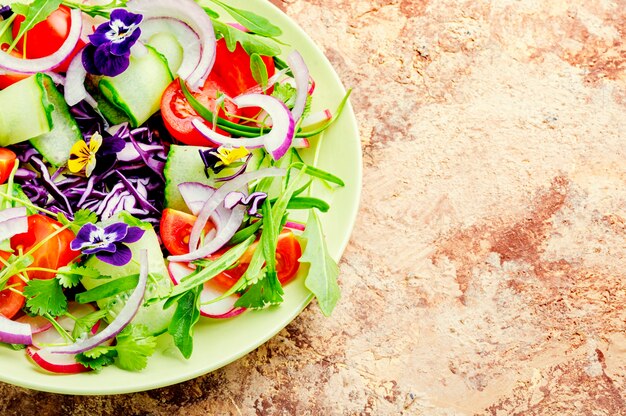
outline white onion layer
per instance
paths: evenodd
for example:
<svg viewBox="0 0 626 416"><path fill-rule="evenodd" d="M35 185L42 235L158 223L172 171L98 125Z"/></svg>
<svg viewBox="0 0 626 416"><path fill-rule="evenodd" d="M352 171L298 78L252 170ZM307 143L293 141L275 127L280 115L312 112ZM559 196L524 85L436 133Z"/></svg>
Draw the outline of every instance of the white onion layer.
<svg viewBox="0 0 626 416"><path fill-rule="evenodd" d="M29 324L13 321L0 314L0 342L12 344L21 344L28 345L32 344L32 332L31 327Z"/></svg>
<svg viewBox="0 0 626 416"><path fill-rule="evenodd" d="M293 51L288 56L287 61L292 71L295 80L297 93L295 103L292 111L293 117L297 122L303 114L306 104L309 88L309 70L302 56L297 51Z"/></svg>

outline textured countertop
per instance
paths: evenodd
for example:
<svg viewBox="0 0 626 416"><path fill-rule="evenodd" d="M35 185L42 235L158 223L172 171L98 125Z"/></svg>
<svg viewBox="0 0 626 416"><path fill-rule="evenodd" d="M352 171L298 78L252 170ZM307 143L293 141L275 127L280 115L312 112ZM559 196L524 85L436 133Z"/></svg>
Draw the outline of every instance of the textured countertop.
<svg viewBox="0 0 626 416"><path fill-rule="evenodd" d="M354 87L353 102L361 131L364 153L363 203L353 237L340 266L343 298L331 319L325 319L314 304L277 336L251 354L218 371L183 384L149 392L113 397L70 397L34 392L0 383L0 415L224 415L626 415L626 164L624 158L626 119L626 2L606 0L551 1L529 0L273 0L315 39L334 65L346 85Z"/></svg>

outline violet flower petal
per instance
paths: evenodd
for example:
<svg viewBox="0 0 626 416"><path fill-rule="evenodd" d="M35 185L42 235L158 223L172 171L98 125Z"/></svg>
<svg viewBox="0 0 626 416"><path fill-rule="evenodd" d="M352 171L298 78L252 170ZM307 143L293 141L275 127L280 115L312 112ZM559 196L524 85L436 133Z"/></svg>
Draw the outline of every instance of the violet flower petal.
<svg viewBox="0 0 626 416"><path fill-rule="evenodd" d="M121 242L126 236L130 227L126 223L120 222L118 223L114 223L104 228L104 233L105 237L108 241L115 242Z"/></svg>
<svg viewBox="0 0 626 416"><path fill-rule="evenodd" d="M139 241L142 237L144 235L145 231L139 227L129 227L126 235L123 240L120 240L124 243L133 243Z"/></svg>
<svg viewBox="0 0 626 416"><path fill-rule="evenodd" d="M109 264L116 266L123 266L127 264L131 261L132 257L132 253L130 249L126 246L122 244L117 244L117 248L115 252L111 253L107 252L100 252L96 253L96 257L100 260Z"/></svg>

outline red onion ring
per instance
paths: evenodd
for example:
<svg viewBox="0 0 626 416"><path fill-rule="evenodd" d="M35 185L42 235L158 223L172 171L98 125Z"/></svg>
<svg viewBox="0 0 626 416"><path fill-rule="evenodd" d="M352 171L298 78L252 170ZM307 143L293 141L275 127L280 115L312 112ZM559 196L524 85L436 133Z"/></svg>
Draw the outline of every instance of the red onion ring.
<svg viewBox="0 0 626 416"><path fill-rule="evenodd" d="M0 342L15 344L21 344L28 345L32 344L32 330L29 324L13 321L0 314Z"/></svg>
<svg viewBox="0 0 626 416"><path fill-rule="evenodd" d="M295 103L292 112L294 120L298 121L301 117L304 111L306 104L309 88L309 70L303 58L300 53L294 50L287 58L287 61L292 71L295 80L297 93Z"/></svg>

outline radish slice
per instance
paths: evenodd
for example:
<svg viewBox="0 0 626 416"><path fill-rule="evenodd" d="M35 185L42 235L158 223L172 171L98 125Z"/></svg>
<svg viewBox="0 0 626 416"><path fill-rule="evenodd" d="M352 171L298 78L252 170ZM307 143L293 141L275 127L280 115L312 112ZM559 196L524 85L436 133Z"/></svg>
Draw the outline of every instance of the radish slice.
<svg viewBox="0 0 626 416"><path fill-rule="evenodd" d="M303 129L317 126L332 119L332 114L330 110L327 109L311 114L304 119L301 124L301 128Z"/></svg>
<svg viewBox="0 0 626 416"><path fill-rule="evenodd" d="M306 138L294 138L293 142L292 144L294 148L308 148L310 147L310 143L308 139Z"/></svg>
<svg viewBox="0 0 626 416"><path fill-rule="evenodd" d="M305 231L306 226L305 225L305 224L300 223L291 221L287 221L286 223L285 221L285 227L294 230L301 231Z"/></svg>
<svg viewBox="0 0 626 416"><path fill-rule="evenodd" d="M142 249L139 256L140 266L140 270L138 284L128 299L125 305L119 314L109 326L94 336L85 340L77 342L73 344L65 346L45 348L44 351L61 354L76 354L85 352L113 338L127 326L135 316L142 304L146 289L148 273L148 261L147 250Z"/></svg>
<svg viewBox="0 0 626 416"><path fill-rule="evenodd" d="M76 46L80 38L82 29L82 12L78 9L72 9L70 13L70 30L67 37L59 49L52 54L46 57L34 59L23 59L2 51L0 51L0 67L12 72L29 73L45 72L53 69L62 63L69 56Z"/></svg>
<svg viewBox="0 0 626 416"><path fill-rule="evenodd" d="M84 85L87 74L82 61L83 48L71 61L66 74L66 78L64 94L65 100L69 106L73 106L84 100L93 108L97 108L97 103L93 97L87 92Z"/></svg>
<svg viewBox="0 0 626 416"><path fill-rule="evenodd" d="M198 65L201 56L202 48L198 34L191 29L191 27L182 21L167 17L155 17L142 22L141 27L141 35L140 40L145 43L150 44L150 38L156 34L166 32L170 33L176 38L183 50L183 59L181 64L177 71L178 76L183 79L187 79Z"/></svg>
<svg viewBox="0 0 626 416"><path fill-rule="evenodd" d="M66 344L67 340L59 334L55 328L49 328L48 330L42 331L33 335L32 340L32 345L41 349L53 345ZM71 315L78 319L96 311L95 307L89 304L81 304L74 302L69 303L68 310ZM64 329L70 333L74 330L75 322L73 319L67 316L62 316L56 319L57 323ZM48 322L51 327L52 325Z"/></svg>
<svg viewBox="0 0 626 416"><path fill-rule="evenodd" d="M216 49L216 39L212 23L210 18L199 5L192 0L179 0L175 1L167 0L131 0L126 5L129 11L143 15L146 20L153 18L171 18L179 20L191 28L198 36L201 50L200 57L196 66L186 79L193 91L197 91L203 86L210 73L215 61Z"/></svg>
<svg viewBox="0 0 626 416"><path fill-rule="evenodd" d="M15 321L22 323L30 325L31 329L33 335L43 332L51 328L52 324L45 318L41 316L34 316L24 315L19 318Z"/></svg>
<svg viewBox="0 0 626 416"><path fill-rule="evenodd" d="M294 120L298 121L303 114L306 104L309 88L309 70L299 52L293 50L286 59L291 69L295 79L297 92L294 106L292 112Z"/></svg>
<svg viewBox="0 0 626 416"><path fill-rule="evenodd" d="M0 342L15 344L21 344L28 345L32 343L32 332L31 327L29 324L13 321L0 314Z"/></svg>
<svg viewBox="0 0 626 416"><path fill-rule="evenodd" d="M266 177L284 176L287 172L283 169L275 168L269 168L243 174L233 180L226 183L221 187L208 199L205 202L192 229L189 243L190 253L182 256L171 256L167 259L171 261L179 261L188 262L213 253L208 253L201 256L197 253L194 253L198 244L201 234L207 222L215 210L223 203L224 199L228 193L238 190L252 181Z"/></svg>
<svg viewBox="0 0 626 416"><path fill-rule="evenodd" d="M201 305L200 310L202 316L213 318L228 318L236 316L245 311L245 308L237 307L234 306L239 297L236 293L217 302L205 305ZM172 280L175 285L179 284L180 280L194 271L194 269L183 263L174 262L170 262L168 266L168 270ZM206 303L221 296L224 292L219 285L210 280L204 283L203 290L201 294L201 303Z"/></svg>
<svg viewBox="0 0 626 416"><path fill-rule="evenodd" d="M0 241L10 238L17 234L27 233L28 229L27 211L25 207L18 207L14 208L10 208L0 211Z"/></svg>
<svg viewBox="0 0 626 416"><path fill-rule="evenodd" d="M272 120L272 127L271 131L264 135L253 138L233 138L225 136L213 130L204 124L201 120L196 118L192 122L195 128L205 137L217 144L232 147L238 147L243 146L249 149L263 147L267 150L274 160L280 159L288 150L291 147L295 131L295 119L291 112L281 101L271 96L260 94L246 94L234 98L233 101L239 108L258 107L266 111Z"/></svg>
<svg viewBox="0 0 626 416"><path fill-rule="evenodd" d="M54 373L72 374L90 371L90 369L79 363L75 360L74 356L57 354L44 350L40 350L33 346L30 346L25 349L27 353L37 365L44 369Z"/></svg>

